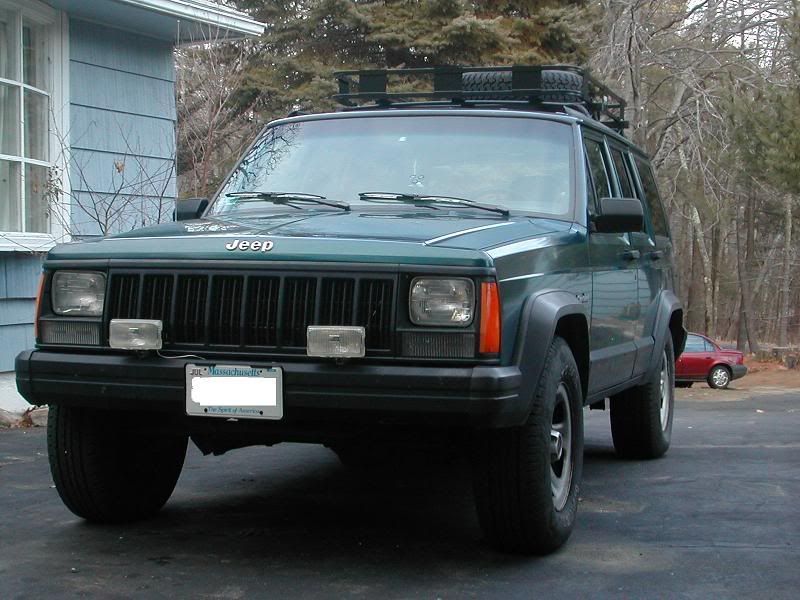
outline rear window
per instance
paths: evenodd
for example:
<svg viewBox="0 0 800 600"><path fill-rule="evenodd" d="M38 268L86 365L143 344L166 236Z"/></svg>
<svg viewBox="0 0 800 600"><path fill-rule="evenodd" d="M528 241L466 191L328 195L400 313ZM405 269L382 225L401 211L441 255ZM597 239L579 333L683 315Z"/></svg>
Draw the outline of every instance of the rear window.
<svg viewBox="0 0 800 600"><path fill-rule="evenodd" d="M663 210L654 175L650 165L640 158L636 156L635 163L638 171L644 194L642 199L646 206L648 211L653 229L653 233L660 236L669 237L669 232L667 220Z"/></svg>

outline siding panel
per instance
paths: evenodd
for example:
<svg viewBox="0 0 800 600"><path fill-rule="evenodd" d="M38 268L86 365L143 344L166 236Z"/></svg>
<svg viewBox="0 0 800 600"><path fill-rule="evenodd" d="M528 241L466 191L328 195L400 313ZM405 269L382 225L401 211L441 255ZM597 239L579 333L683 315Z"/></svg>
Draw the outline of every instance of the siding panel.
<svg viewBox="0 0 800 600"><path fill-rule="evenodd" d="M32 299L36 296L43 255L37 255L7 256L0 259L4 263L5 281L4 290L1 297L14 299L23 298Z"/></svg>
<svg viewBox="0 0 800 600"><path fill-rule="evenodd" d="M32 348L34 344L33 329L33 324L28 325L20 325L0 326L0 338L4 342L0 346L0 372L13 371L14 367L14 359L19 352L25 349Z"/></svg>
<svg viewBox="0 0 800 600"><path fill-rule="evenodd" d="M165 197L147 196L124 199L108 194L89 194L77 192L73 196L71 209L73 234L79 238L101 236L104 232L109 235L129 231L160 222L170 222L175 200L175 197Z"/></svg>
<svg viewBox="0 0 800 600"><path fill-rule="evenodd" d="M0 327L9 325L32 324L34 320L34 303L29 299L2 299L0 302Z"/></svg>
<svg viewBox="0 0 800 600"><path fill-rule="evenodd" d="M82 149L169 159L174 158L175 148L175 123L172 121L141 116L110 112L105 110L72 105L71 110L71 148Z"/></svg>
<svg viewBox="0 0 800 600"><path fill-rule="evenodd" d="M0 372L13 370L15 357L20 351L33 346L33 323L35 300L43 255L8 254L4 255L0 254Z"/></svg>
<svg viewBox="0 0 800 600"><path fill-rule="evenodd" d="M162 195L173 198L176 196L176 184L174 175L175 163L170 159L158 159L127 155L123 153L116 154L76 149L72 152L70 170L72 188L74 192L114 193L144 195Z"/></svg>
<svg viewBox="0 0 800 600"><path fill-rule="evenodd" d="M72 18L70 22L70 60L173 81L175 76L171 44L153 39L141 37L131 33Z"/></svg>
<svg viewBox="0 0 800 600"><path fill-rule="evenodd" d="M176 193L175 160L175 127L174 62L172 45L99 25L73 19L70 23L71 148L70 181L72 188L72 232L77 238L127 231L167 219L173 210Z"/></svg>
<svg viewBox="0 0 800 600"><path fill-rule="evenodd" d="M175 120L175 94L173 82L145 77L72 61L70 65L70 81L92 81L92 86L75 86L71 92L71 103L79 105L168 119Z"/></svg>

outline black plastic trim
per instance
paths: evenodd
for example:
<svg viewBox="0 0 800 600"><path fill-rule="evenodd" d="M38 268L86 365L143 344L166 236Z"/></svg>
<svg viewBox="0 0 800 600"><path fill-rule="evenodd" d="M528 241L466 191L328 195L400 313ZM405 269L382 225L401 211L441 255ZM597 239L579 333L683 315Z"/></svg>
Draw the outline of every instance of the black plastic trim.
<svg viewBox="0 0 800 600"><path fill-rule="evenodd" d="M528 399L520 396L521 373L516 366L443 367L437 366L362 365L355 362L339 365L332 363L251 360L241 364L264 366L280 366L284 371L284 420L289 422L308 418L329 411L380 415L384 418L417 420L422 417L435 421L453 422L480 427L502 427L516 424L516 416L527 407ZM18 354L16 361L17 382L20 393L32 404L62 404L110 409L131 409L183 414L185 405L185 364L216 364L219 360L171 359L149 356L97 354L90 355L73 353L29 350Z"/></svg>

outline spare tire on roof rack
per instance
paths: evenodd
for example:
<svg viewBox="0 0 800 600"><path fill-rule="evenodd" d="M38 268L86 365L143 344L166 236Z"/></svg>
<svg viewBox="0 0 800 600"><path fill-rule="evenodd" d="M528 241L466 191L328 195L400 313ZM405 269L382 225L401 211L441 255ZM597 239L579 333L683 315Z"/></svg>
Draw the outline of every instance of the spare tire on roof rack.
<svg viewBox="0 0 800 600"><path fill-rule="evenodd" d="M562 112L577 111L621 133L629 125L625 118L625 102L622 97L594 78L584 69L570 65L467 67L446 65L437 67L340 71L335 74L340 92L332 97L350 110L381 108L418 108L422 106L461 105L476 105L482 102L493 107L499 104L509 108L517 108L526 103L538 110ZM402 84L393 90L390 84L390 78ZM433 82L432 88L419 84L426 79ZM413 80L418 84L413 86L407 85Z"/></svg>
<svg viewBox="0 0 800 600"><path fill-rule="evenodd" d="M541 75L541 90L553 90L552 93L545 92L538 95L537 100L544 102L575 102L575 94L570 92L580 93L583 88L583 78L581 74L575 72L562 70L542 70ZM473 91L478 92L497 91L512 92L512 72L509 70L499 71L488 71L466 72L462 75L463 91L468 92ZM509 93L497 95L473 95L465 94L465 100L509 100ZM511 98L522 100L528 99L526 95L511 94Z"/></svg>

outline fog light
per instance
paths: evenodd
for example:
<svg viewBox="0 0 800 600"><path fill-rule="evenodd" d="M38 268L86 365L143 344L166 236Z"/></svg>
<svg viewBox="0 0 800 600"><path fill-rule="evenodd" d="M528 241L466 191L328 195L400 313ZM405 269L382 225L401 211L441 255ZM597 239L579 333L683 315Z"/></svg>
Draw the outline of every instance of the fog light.
<svg viewBox="0 0 800 600"><path fill-rule="evenodd" d="M113 319L110 324L109 343L112 348L127 350L156 350L162 348L162 332L163 326L161 320L128 319Z"/></svg>
<svg viewBox="0 0 800 600"><path fill-rule="evenodd" d="M365 356L365 328L354 326L308 326L307 331L307 352L308 356L337 358L360 357Z"/></svg>

